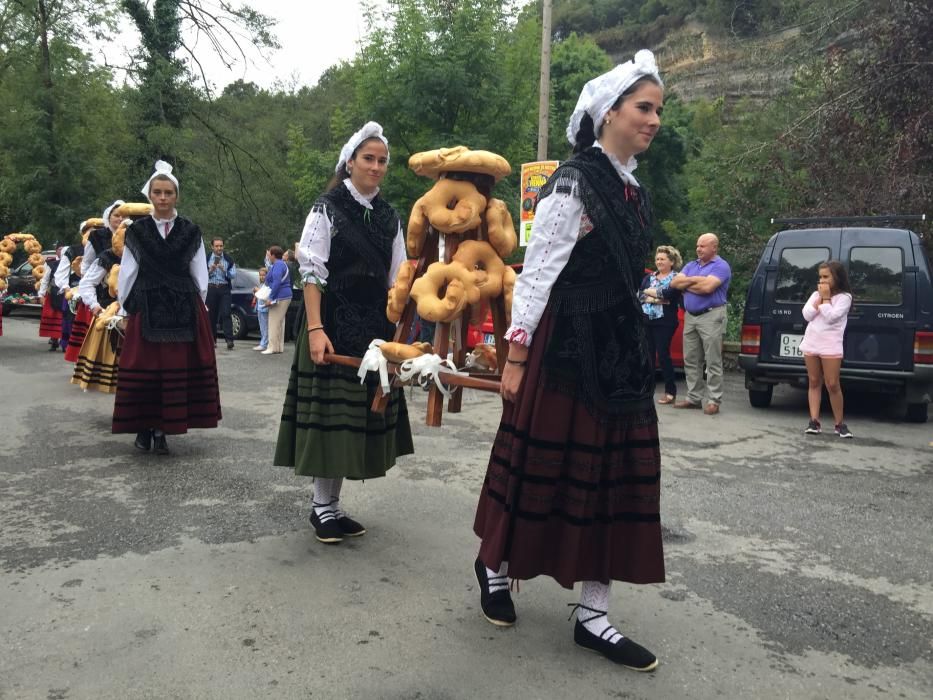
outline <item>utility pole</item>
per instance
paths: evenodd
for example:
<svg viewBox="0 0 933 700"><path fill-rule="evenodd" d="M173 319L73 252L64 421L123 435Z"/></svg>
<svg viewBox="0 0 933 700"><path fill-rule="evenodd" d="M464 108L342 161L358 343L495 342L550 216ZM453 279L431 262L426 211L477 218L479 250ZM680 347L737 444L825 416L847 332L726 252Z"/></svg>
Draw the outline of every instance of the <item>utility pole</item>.
<svg viewBox="0 0 933 700"><path fill-rule="evenodd" d="M539 98L539 107L537 157L538 161L547 159L549 119L550 73L551 41L551 18L552 0L543 0L542 35Z"/></svg>

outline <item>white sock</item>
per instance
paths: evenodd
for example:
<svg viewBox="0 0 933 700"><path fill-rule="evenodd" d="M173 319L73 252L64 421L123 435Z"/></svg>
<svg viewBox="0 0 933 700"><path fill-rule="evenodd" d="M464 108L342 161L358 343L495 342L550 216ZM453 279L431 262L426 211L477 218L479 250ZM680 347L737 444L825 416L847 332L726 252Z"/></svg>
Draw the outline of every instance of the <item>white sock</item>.
<svg viewBox="0 0 933 700"><path fill-rule="evenodd" d="M322 524L336 518L332 503L333 500L332 493L334 479L330 479L315 477L313 484L313 494L311 504L315 514L319 518Z"/></svg>
<svg viewBox="0 0 933 700"><path fill-rule="evenodd" d="M506 590L509 588L508 575L508 561L503 561L500 566L499 570L495 571L485 567L488 584L489 593L493 593L500 590Z"/></svg>
<svg viewBox="0 0 933 700"><path fill-rule="evenodd" d="M595 581L583 581L582 585L580 602L577 611L577 618L589 632L614 644L624 636L610 624L607 617L611 584L605 584Z"/></svg>
<svg viewBox="0 0 933 700"><path fill-rule="evenodd" d="M348 517L346 511L341 508L340 501L340 493L344 479L342 478L336 478L331 480L332 484L330 492L331 506L338 518L343 517Z"/></svg>

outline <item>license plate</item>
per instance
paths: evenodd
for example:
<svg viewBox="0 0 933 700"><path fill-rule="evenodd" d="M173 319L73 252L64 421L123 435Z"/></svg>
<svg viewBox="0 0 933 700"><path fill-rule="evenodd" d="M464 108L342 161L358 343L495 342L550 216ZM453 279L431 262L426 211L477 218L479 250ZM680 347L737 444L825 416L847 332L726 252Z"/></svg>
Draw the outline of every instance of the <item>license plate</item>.
<svg viewBox="0 0 933 700"><path fill-rule="evenodd" d="M490 345L495 345L495 335L491 333L485 333L483 343Z"/></svg>
<svg viewBox="0 0 933 700"><path fill-rule="evenodd" d="M786 357L803 358L803 352L798 348L803 338L803 335L789 334L780 334L780 347L779 356Z"/></svg>

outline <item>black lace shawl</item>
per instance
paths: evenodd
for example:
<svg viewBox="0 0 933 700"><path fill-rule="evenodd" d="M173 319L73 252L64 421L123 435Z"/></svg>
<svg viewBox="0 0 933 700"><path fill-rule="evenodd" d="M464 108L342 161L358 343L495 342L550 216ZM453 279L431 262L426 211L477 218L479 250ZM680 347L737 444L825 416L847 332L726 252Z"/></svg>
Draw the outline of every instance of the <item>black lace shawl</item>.
<svg viewBox="0 0 933 700"><path fill-rule="evenodd" d="M374 338L390 339L394 327L385 316L393 242L399 229L399 217L393 208L378 195L372 202L373 210L368 209L355 200L345 185L341 183L318 199L311 211L324 211L333 224L329 258L327 262L328 275L326 288L322 297L322 318L325 329L338 354L361 356Z"/></svg>
<svg viewBox="0 0 933 700"><path fill-rule="evenodd" d="M644 273L644 262L652 247L650 206L647 194L642 188L626 185L602 150L591 147L562 164L541 191L541 200L554 192L575 193L582 201L592 230L578 241L567 264L557 279L549 297L547 311L552 315L554 324L544 355L545 379L554 389L578 397L597 415L640 414L644 420L654 420L653 395L653 365L649 355L644 318L638 298L639 283Z"/></svg>
<svg viewBox="0 0 933 700"><path fill-rule="evenodd" d="M126 230L125 246L132 254L139 266L137 278L127 296L125 307L129 313L140 313L143 337L152 342L191 342L196 336L197 312L196 304L200 303L199 291L189 272L190 262L203 242L200 228L189 220L179 216L167 238L162 238L151 215L133 222Z"/></svg>

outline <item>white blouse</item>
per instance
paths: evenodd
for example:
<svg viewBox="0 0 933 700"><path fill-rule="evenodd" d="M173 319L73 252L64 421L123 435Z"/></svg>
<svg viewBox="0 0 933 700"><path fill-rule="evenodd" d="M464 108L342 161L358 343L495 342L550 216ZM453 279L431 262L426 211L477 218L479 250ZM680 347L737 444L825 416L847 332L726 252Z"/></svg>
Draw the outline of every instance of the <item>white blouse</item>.
<svg viewBox="0 0 933 700"><path fill-rule="evenodd" d="M331 240L335 234L332 223L324 210L312 210L306 220L297 252L300 272L305 283L326 286L328 271L326 265L329 259ZM386 282L388 288L394 282L399 268L406 259L406 248L400 222L394 241L389 276ZM378 193L378 189L370 195L362 195L347 177L343 183L357 202L368 209L373 210L372 201Z"/></svg>
<svg viewBox="0 0 933 700"><path fill-rule="evenodd" d="M554 192L539 202L533 223L531 236L524 258L523 272L517 277L513 294L512 313L512 323L505 335L506 340L528 346L539 323L556 280L568 262L575 244L592 230L593 226L585 212L582 200L574 188L570 193ZM605 153L624 182L639 186L632 173L635 165L633 161L623 165L614 154ZM594 146L605 152L600 143L596 142Z"/></svg>
<svg viewBox="0 0 933 700"><path fill-rule="evenodd" d="M42 278L40 284L37 294L40 299L44 299L44 298L48 291L50 281L52 277L50 264L47 261L45 264L46 268Z"/></svg>
<svg viewBox="0 0 933 700"><path fill-rule="evenodd" d="M98 301L96 287L103 281L107 274L107 271L99 265L98 261L95 259L87 271L82 276L78 286L78 292L82 301L91 311L100 306Z"/></svg>
<svg viewBox="0 0 933 700"><path fill-rule="evenodd" d="M118 297L121 307L125 305L126 298L137 278L139 266L134 256L128 247L124 247L118 277ZM203 242L197 249L189 265L189 272L195 283L201 297L202 302L206 300L208 283L207 261ZM172 230L177 215L176 211L171 218L163 220L153 217L157 230L164 239Z"/></svg>
<svg viewBox="0 0 933 700"><path fill-rule="evenodd" d="M53 279L56 285L62 293L66 292L70 287L70 267L72 262L72 258L68 256L64 250L60 257L60 262L57 268Z"/></svg>

